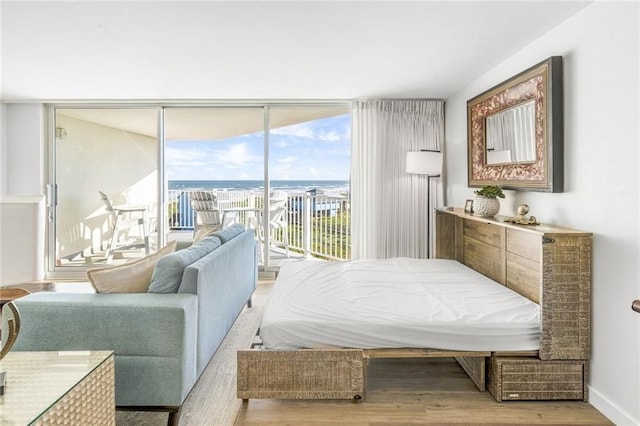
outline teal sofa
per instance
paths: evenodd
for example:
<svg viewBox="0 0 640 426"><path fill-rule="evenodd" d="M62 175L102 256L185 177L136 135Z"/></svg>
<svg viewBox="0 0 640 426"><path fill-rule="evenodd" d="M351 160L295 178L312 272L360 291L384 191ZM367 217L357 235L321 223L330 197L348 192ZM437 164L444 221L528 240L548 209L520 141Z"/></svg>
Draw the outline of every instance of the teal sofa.
<svg viewBox="0 0 640 426"><path fill-rule="evenodd" d="M15 301L21 316L21 329L13 351L48 351L111 350L115 351L116 405L120 410L161 410L169 412L169 424L176 424L182 403L214 354L245 305L251 306L251 296L257 284L257 252L253 230L245 230L241 225L234 225L188 247L165 256L155 265L148 293L60 293L44 292L31 294ZM201 250L206 239L208 250L205 254Z"/></svg>

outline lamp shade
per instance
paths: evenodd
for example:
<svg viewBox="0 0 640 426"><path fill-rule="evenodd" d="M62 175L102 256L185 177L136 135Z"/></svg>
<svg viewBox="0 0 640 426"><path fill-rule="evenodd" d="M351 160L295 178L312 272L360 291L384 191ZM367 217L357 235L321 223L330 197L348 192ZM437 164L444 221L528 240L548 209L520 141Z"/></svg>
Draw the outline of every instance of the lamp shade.
<svg viewBox="0 0 640 426"><path fill-rule="evenodd" d="M416 152L407 152L406 159L406 173L422 174L434 176L439 176L442 171L443 156L441 152L435 151L420 151Z"/></svg>

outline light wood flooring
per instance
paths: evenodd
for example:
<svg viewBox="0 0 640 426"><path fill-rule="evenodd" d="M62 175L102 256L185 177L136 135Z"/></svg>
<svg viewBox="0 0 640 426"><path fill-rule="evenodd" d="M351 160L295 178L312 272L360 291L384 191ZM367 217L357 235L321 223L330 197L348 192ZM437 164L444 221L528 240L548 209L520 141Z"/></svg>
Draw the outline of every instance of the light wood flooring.
<svg viewBox="0 0 640 426"><path fill-rule="evenodd" d="M407 359L401 360L373 359L368 366L367 400L362 402L340 401L319 401L250 400L246 405L236 398L236 350L248 348L258 326L271 286L271 282L261 282L253 298L253 308L245 308L221 346L184 403L179 422L179 426L310 425L351 425L355 426L414 425L607 425L613 424L588 403L577 401L539 402L496 402L488 392L479 392L453 359ZM153 426L166 424L167 415L163 413L135 412L117 412L117 426Z"/></svg>

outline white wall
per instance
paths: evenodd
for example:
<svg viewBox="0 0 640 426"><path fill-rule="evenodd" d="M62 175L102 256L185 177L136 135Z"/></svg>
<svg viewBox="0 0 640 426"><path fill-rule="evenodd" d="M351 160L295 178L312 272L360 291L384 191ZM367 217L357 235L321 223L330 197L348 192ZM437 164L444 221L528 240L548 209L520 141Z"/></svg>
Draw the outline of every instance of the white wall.
<svg viewBox="0 0 640 426"><path fill-rule="evenodd" d="M111 221L98 191L106 193L114 204L129 204L144 205L148 207L147 218L155 216L157 192L157 144L154 138L72 118L58 113L56 119L56 127L64 128L67 134L65 138L56 140L56 177L58 200L56 223L56 253L58 258L80 253L88 255L105 248L110 232ZM128 234L131 237L139 236L138 227L134 225Z"/></svg>
<svg viewBox="0 0 640 426"><path fill-rule="evenodd" d="M6 186L7 176L7 153L6 120L6 105L0 101L0 196L5 195L7 190Z"/></svg>
<svg viewBox="0 0 640 426"><path fill-rule="evenodd" d="M44 236L45 230L44 197L28 197L24 196L0 197L0 286L8 285L44 279Z"/></svg>
<svg viewBox="0 0 640 426"><path fill-rule="evenodd" d="M45 171L44 166L45 150L43 129L45 125L43 107L39 104L4 104L0 110L2 122L0 130L0 238L0 284L5 285L32 280L42 279L44 272L44 229L45 213L43 200Z"/></svg>
<svg viewBox="0 0 640 426"><path fill-rule="evenodd" d="M6 136L2 142L3 151L6 155L6 165L3 174L5 176L6 194L14 196L38 196L44 194L45 170L44 166L45 148L44 128L45 126L44 109L42 104L6 104Z"/></svg>
<svg viewBox="0 0 640 426"><path fill-rule="evenodd" d="M590 402L618 425L640 424L640 315L632 312L630 306L633 299L640 298L639 243L639 198L638 153L639 77L638 30L639 8L637 3L603 2L592 5L476 80L446 101L446 147L447 205L463 206L465 199L473 198L473 188L467 188L466 101L476 95L550 56L562 55L564 59L565 192L557 194L508 191L500 214L513 215L518 204L525 202L530 206L530 213L540 221L594 232L592 301L592 353L590 385Z"/></svg>

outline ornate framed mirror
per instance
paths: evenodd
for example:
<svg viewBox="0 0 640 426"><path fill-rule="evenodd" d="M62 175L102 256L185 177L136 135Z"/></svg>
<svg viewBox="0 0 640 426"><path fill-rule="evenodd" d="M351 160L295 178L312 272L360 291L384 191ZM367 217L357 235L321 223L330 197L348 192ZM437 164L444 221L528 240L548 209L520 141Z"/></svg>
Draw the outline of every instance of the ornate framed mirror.
<svg viewBox="0 0 640 426"><path fill-rule="evenodd" d="M473 187L496 185L508 189L556 192L563 192L563 111L562 56L553 56L467 101L468 159L468 186Z"/></svg>

